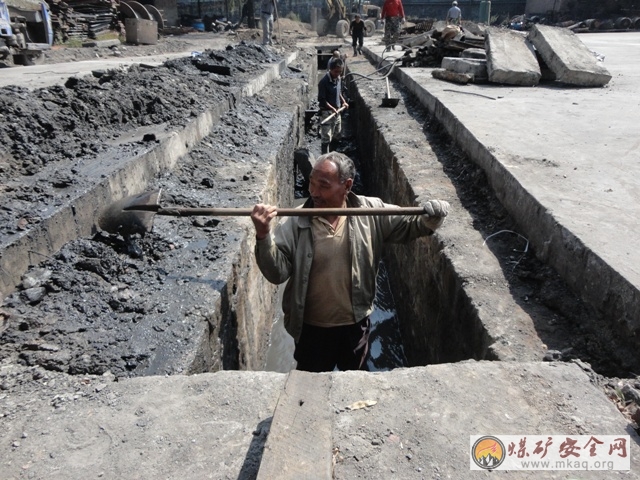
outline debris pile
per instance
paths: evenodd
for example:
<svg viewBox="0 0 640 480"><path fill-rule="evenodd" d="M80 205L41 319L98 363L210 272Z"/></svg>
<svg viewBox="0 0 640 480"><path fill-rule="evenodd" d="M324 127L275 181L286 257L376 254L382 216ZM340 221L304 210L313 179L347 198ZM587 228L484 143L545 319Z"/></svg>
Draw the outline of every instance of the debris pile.
<svg viewBox="0 0 640 480"><path fill-rule="evenodd" d="M604 386L604 391L617 407L624 416L629 420L636 431L640 431L640 377L633 379L627 379L623 380L617 379L610 379Z"/></svg>
<svg viewBox="0 0 640 480"><path fill-rule="evenodd" d="M433 67L432 75L436 78L461 84L487 82L512 85L535 86L542 80L555 81L569 85L583 87L602 87L610 81L611 75L602 64L602 58L591 52L570 29L536 24L528 33L494 27L476 28L475 32L451 25L437 25L430 32L403 39L402 44L404 53L400 60L403 67Z"/></svg>
<svg viewBox="0 0 640 480"><path fill-rule="evenodd" d="M484 37L451 25L447 25L443 22L437 22L430 31L403 39L401 43L405 51L401 59L402 67L439 67L444 57L455 57L468 48L484 48Z"/></svg>
<svg viewBox="0 0 640 480"><path fill-rule="evenodd" d="M271 58L272 54L269 49L261 45L252 45L241 43L238 47L229 45L225 51L216 51L194 52L191 59L186 58L166 62L167 67L178 69L182 71L191 71L196 74L196 70L215 74L211 79L219 85L229 85L228 81L219 79L216 75L228 76L247 73L255 72L263 68L263 63L266 58Z"/></svg>

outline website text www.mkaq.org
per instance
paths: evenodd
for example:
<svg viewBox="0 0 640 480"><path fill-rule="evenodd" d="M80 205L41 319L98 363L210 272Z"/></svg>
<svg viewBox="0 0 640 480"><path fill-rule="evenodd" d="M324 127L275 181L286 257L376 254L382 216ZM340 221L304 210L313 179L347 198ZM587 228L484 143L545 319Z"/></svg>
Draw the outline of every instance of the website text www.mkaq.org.
<svg viewBox="0 0 640 480"><path fill-rule="evenodd" d="M520 460L520 469L525 470L584 470L589 471L594 470L598 471L603 470L615 470L615 464L613 461L591 460L576 460L567 459L563 460ZM514 461L514 463L518 463L518 461Z"/></svg>

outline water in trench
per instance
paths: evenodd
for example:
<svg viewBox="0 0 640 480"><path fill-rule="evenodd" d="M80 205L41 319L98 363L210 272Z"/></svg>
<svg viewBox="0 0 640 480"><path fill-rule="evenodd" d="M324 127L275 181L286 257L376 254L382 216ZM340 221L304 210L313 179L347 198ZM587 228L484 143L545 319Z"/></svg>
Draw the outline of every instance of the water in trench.
<svg viewBox="0 0 640 480"><path fill-rule="evenodd" d="M407 366L399 328L399 320L397 316L385 265L381 262L380 269L377 280L377 289L373 312L371 316L370 355L367 364L369 371L384 371ZM267 371L286 373L295 368L295 361L293 357L294 347L293 338L285 331L283 321L283 314L280 308L279 313L273 324L265 369ZM284 286L280 286L278 304L280 305Z"/></svg>
<svg viewBox="0 0 640 480"><path fill-rule="evenodd" d="M381 261L378 275L376 295L374 303L374 310L371 316L370 353L367 365L369 371L384 371L407 366L407 362L404 352L394 301L389 282L389 278L385 262ZM284 288L284 284L278 289L278 315L274 321L272 329L266 363L265 370L285 373L295 368L295 361L293 357L294 347L294 341L284 328L282 311L280 307ZM343 136L337 150L348 155L354 162L358 169L357 148L352 137L348 113L344 113L343 118ZM312 128L307 135L307 146L317 159L320 153L319 137L316 130ZM296 178L296 185L295 198L300 200L305 198L308 194L304 178L298 174ZM352 191L358 194L367 194L361 181L360 176L357 172Z"/></svg>

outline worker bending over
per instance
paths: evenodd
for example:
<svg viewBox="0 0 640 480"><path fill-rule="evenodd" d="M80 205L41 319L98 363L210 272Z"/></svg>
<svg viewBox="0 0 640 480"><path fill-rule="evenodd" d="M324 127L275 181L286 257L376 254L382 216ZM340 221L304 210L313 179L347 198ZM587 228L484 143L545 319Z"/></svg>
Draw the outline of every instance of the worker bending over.
<svg viewBox="0 0 640 480"><path fill-rule="evenodd" d="M342 58L332 58L327 72L320 81L318 85L318 98L321 122L320 128L321 142L321 150L323 154L335 149L337 142L341 136L342 124L340 111L341 107L348 108L348 104L342 95L342 84L341 77L343 72L344 64Z"/></svg>

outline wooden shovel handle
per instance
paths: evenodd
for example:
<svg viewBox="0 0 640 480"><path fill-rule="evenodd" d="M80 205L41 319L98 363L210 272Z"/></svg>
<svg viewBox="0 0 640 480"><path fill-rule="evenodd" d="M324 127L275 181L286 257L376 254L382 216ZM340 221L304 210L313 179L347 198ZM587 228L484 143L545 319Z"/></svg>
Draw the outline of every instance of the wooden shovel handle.
<svg viewBox="0 0 640 480"><path fill-rule="evenodd" d="M330 115L320 122L320 124L324 124L325 123L341 112L346 108L346 106L342 106L335 112Z"/></svg>
<svg viewBox="0 0 640 480"><path fill-rule="evenodd" d="M381 208L280 208L276 211L278 216L329 216L333 215L344 216L392 215L421 215L426 213L423 207L383 207ZM124 209L128 211L145 211L167 216L250 216L254 208L196 208L160 207L157 205L141 205L135 207Z"/></svg>

